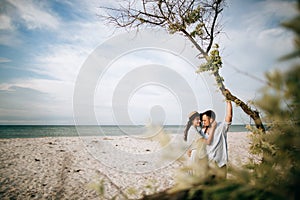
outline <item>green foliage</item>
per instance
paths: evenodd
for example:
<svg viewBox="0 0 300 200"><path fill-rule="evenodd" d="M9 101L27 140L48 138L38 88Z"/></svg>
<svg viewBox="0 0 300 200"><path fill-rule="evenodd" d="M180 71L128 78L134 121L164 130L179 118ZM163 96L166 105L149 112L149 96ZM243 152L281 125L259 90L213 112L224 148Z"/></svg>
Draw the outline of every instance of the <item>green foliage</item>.
<svg viewBox="0 0 300 200"><path fill-rule="evenodd" d="M168 27L169 33L172 34L173 34L180 31L185 28L185 26L178 22L177 22L170 24Z"/></svg>
<svg viewBox="0 0 300 200"><path fill-rule="evenodd" d="M179 32L183 30L191 29L190 35L193 37L201 36L204 34L204 30L203 29L205 26L203 17L203 13L206 13L207 11L199 5L196 9L187 10L185 14L182 18L180 22L180 20L174 21L171 20L168 24L168 27L169 33L173 34L177 32Z"/></svg>
<svg viewBox="0 0 300 200"><path fill-rule="evenodd" d="M279 196L283 196L286 199L294 199L297 185L299 187L300 171L300 136L299 111L300 93L299 89L300 73L300 66L297 66L289 72L285 74L281 74L277 72L268 75L268 80L271 85L264 88L263 97L256 103L266 114L267 119L272 122L270 128L267 133L263 133L260 131L253 129L251 153L258 155L263 155L264 159L258 162L254 160L248 165L252 170L252 181L255 187Z"/></svg>
<svg viewBox="0 0 300 200"><path fill-rule="evenodd" d="M261 200L259 199L270 200L277 200L284 199L275 194L262 190L264 189L256 189L249 185L245 185L232 181L226 181L226 182L218 184L218 185L211 187L204 191L203 199L207 199L208 200L212 199L217 200L221 200L234 199L239 200L250 199L254 199Z"/></svg>
<svg viewBox="0 0 300 200"><path fill-rule="evenodd" d="M201 6L198 6L197 8L193 10L189 10L186 14L184 18L184 22L188 25L190 25L196 23L201 17L201 10L202 10Z"/></svg>
<svg viewBox="0 0 300 200"><path fill-rule="evenodd" d="M204 32L203 30L204 24L203 23L199 23L195 28L195 30L190 33L192 37L201 36L205 33Z"/></svg>
<svg viewBox="0 0 300 200"><path fill-rule="evenodd" d="M210 52L210 54L207 59L207 62L201 65L200 66L198 70L195 72L199 73L207 71L216 72L222 67L222 60L220 56L219 49L218 51L219 45L217 44L215 44L213 48Z"/></svg>
<svg viewBox="0 0 300 200"><path fill-rule="evenodd" d="M207 72L207 71L212 73L214 76L218 86L220 87L223 85L224 79L219 73L219 69L222 68L222 60L219 51L219 45L217 44L215 44L213 48L210 52L209 56L207 58L207 62L202 64L198 69L196 72L196 73ZM240 102L234 102L237 104Z"/></svg>
<svg viewBox="0 0 300 200"><path fill-rule="evenodd" d="M136 188L132 187L131 187L127 189L127 193L129 196L133 196L138 194L138 192Z"/></svg>
<svg viewBox="0 0 300 200"><path fill-rule="evenodd" d="M89 186L90 188L95 190L98 194L99 196L103 196L105 195L105 191L104 180L102 179L98 182L100 183L91 183Z"/></svg>

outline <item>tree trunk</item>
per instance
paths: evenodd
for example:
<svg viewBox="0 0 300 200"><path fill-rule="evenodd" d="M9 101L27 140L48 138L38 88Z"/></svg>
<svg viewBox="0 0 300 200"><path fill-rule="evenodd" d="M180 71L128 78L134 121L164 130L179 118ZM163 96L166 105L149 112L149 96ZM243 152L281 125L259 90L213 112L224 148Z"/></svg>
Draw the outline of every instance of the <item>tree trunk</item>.
<svg viewBox="0 0 300 200"><path fill-rule="evenodd" d="M238 98L230 93L227 89L226 89L222 91L223 95L227 98L226 99L236 103L237 105L241 107L243 111L251 117L254 121L257 129L262 130L260 131L265 132L265 128L262 122L258 111L253 110L246 104Z"/></svg>

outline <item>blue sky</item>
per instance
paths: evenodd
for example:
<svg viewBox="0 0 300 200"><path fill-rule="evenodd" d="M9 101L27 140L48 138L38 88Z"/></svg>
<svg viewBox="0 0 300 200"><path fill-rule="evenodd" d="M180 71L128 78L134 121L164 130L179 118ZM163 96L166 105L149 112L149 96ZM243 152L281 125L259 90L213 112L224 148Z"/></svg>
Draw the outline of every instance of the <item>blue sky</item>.
<svg viewBox="0 0 300 200"><path fill-rule="evenodd" d="M75 0L63 1L3 0L0 5L0 124L73 124L73 96L76 79L81 68L88 56L102 43L124 31L115 29L102 22L97 16L101 11L99 6L113 4L117 2L101 0L85 1ZM236 0L229 0L222 16L223 28L224 33L216 40L221 46L224 67L221 72L225 79L225 84L238 96L244 100L255 100L259 95L259 90L263 85L265 72L276 69L284 70L290 65L276 61L279 57L291 51L293 47L292 42L292 34L279 26L280 23L292 17L296 14L294 1L278 0L244 1ZM128 104L128 112L132 120L137 124L147 121L156 104L163 108L167 123L172 124L179 123L175 116L181 112L175 97L163 88L156 85L147 85L131 95L131 100ZM151 64L171 65L183 74L193 88L204 83L192 70L181 70L180 66L189 65L182 60L160 52L143 51L131 54L113 63L114 68L106 74L105 93L111 92L118 81L135 66ZM96 103L95 108L97 120L104 124L115 124L110 97ZM236 107L234 123L246 123L250 120ZM201 111L212 106L204 100L197 109ZM102 91L97 90L94 95L97 101L97 94ZM144 103L151 98L153 103ZM157 118L161 115L158 108ZM146 96L150 92L152 96Z"/></svg>

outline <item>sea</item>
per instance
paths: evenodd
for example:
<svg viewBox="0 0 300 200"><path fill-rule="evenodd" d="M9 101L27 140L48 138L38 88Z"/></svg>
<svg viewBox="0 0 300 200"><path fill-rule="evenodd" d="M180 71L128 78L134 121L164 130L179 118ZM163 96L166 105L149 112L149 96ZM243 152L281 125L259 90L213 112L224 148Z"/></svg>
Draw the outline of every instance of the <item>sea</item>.
<svg viewBox="0 0 300 200"><path fill-rule="evenodd" d="M63 125L0 125L0 138L28 138L51 137L65 137L88 136L112 136L133 135L137 135L147 133L149 130L149 128L142 126L117 126L113 125L97 126L85 126ZM172 125L165 125L158 130L163 129L166 133L175 134L183 134L184 126ZM245 125L231 125L229 131L232 132L245 132L249 131L245 128Z"/></svg>

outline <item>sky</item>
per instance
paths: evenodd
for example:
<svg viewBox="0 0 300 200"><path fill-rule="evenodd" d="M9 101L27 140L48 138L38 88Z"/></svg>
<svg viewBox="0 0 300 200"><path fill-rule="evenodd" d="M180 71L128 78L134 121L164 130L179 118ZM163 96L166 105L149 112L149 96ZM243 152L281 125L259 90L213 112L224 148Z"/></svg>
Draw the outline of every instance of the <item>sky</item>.
<svg viewBox="0 0 300 200"><path fill-rule="evenodd" d="M2 0L0 4L0 124L73 124L79 122L75 118L89 119L82 123L115 124L142 124L150 122L168 124L183 124L189 111L196 110L215 109L220 121L224 113L224 104L209 76L196 74L194 69L195 65L191 60L196 57L195 51L191 44L180 36L147 35L137 43L127 38L125 31L104 23L98 15L103 12L99 6L114 6L117 1L101 0L68 0L64 1ZM236 95L246 102L259 98L260 90L265 84L265 73L276 69L285 70L289 68L290 64L278 61L278 58L293 50L293 34L280 26L280 24L296 15L295 1L279 0L228 0L221 18L223 30L215 42L219 43L224 65L220 73L224 77L226 86ZM249 123L249 119L239 108L235 107L233 123L238 124ZM84 69L91 69L88 62L96 58L98 69L85 74ZM78 87L86 87L94 79L93 85L81 94L77 95ZM78 106L86 97L93 105ZM135 44L141 47L121 54L121 50L130 49ZM89 107L96 120L90 120L87 116ZM101 65L105 56L111 58L106 66ZM184 51L190 52L191 55L180 53L180 45L184 46ZM167 46L163 47L159 42L165 39ZM147 48L153 46L157 44L157 48ZM78 95L81 100L77 100Z"/></svg>

